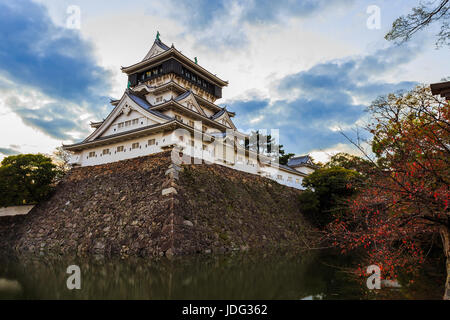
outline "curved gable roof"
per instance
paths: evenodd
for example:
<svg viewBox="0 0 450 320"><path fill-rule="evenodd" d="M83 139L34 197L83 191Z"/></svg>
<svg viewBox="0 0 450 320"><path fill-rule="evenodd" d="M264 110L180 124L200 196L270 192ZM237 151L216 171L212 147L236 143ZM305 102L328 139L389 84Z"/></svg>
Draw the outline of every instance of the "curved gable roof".
<svg viewBox="0 0 450 320"><path fill-rule="evenodd" d="M156 39L153 44L152 46L142 61L148 60L149 59L154 56L170 49L167 45L166 45L160 40Z"/></svg>

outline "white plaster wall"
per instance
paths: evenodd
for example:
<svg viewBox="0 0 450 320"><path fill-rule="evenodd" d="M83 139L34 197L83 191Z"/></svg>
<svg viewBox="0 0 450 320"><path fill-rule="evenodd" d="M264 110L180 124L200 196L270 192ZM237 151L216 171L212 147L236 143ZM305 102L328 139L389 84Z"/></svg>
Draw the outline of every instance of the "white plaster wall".
<svg viewBox="0 0 450 320"><path fill-rule="evenodd" d="M209 109L205 106L200 105L200 106L204 111L207 116L210 117L216 113L214 112L213 111Z"/></svg>
<svg viewBox="0 0 450 320"><path fill-rule="evenodd" d="M308 174L310 174L315 171L315 170L309 167L303 166L305 167L298 167L294 169L296 170L303 173Z"/></svg>
<svg viewBox="0 0 450 320"><path fill-rule="evenodd" d="M172 97L175 98L179 95L175 92L170 90L168 91L163 92L165 93L158 94L156 95L152 93L150 93L146 95L146 99L149 103L153 105L157 105L165 102L171 100ZM155 100L159 97L162 97L162 100L158 102Z"/></svg>
<svg viewBox="0 0 450 320"><path fill-rule="evenodd" d="M203 157L204 160L234 169L252 174L256 174L273 180L278 183L299 189L304 189L301 184L303 177L279 169L275 167L264 166L260 167L254 159L249 159L244 156L241 162L238 154L230 152L226 152L225 159L220 147L212 143L197 142L192 148L190 140L193 139L188 131L177 130L170 133L164 136L160 133L141 138L85 150L81 153L75 154L72 158L71 162L83 166L87 166L103 164L157 153L162 151L161 147L176 144L183 148L183 153L191 157L183 160L189 159L192 164L194 157ZM132 149L132 143L139 142L140 146L138 149ZM117 146L124 146L124 152L116 152ZM155 139L155 145L149 146L148 139ZM109 148L110 154L102 155L103 149ZM96 154L95 158L88 156L93 150ZM203 151L203 143L208 147ZM180 140L179 136L183 136L183 141ZM277 177L281 174L281 180ZM291 177L292 181L287 180ZM224 147L228 150L232 149Z"/></svg>
<svg viewBox="0 0 450 320"><path fill-rule="evenodd" d="M128 159L160 152L162 151L161 147L170 144L170 136L162 136L162 134L156 134L154 135L150 135L146 137L112 144L95 148L88 149L79 154L74 155L73 160L74 161L82 166L87 166L96 165ZM137 149L132 149L132 144L138 142L141 146ZM151 139L155 139L155 145L149 146L147 141ZM124 146L124 151L120 152L117 152L117 146ZM109 149L109 154L103 155L103 149ZM89 152L95 152L95 157L89 157Z"/></svg>
<svg viewBox="0 0 450 320"><path fill-rule="evenodd" d="M140 113L134 110L127 115L122 114L118 117L115 120L104 133L101 134L101 137L107 136L118 133L124 132L135 129L141 127L152 125L158 123L144 116ZM127 121L131 121L134 119L138 119L138 124L127 126L124 125L122 128L118 128L118 123Z"/></svg>

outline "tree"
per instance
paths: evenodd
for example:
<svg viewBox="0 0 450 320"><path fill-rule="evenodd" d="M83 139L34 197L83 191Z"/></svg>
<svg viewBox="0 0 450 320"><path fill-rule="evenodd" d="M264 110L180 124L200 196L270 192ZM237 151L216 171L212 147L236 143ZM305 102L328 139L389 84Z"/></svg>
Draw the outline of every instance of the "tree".
<svg viewBox="0 0 450 320"><path fill-rule="evenodd" d="M332 221L335 216L345 209L345 200L354 195L356 191L355 184L361 177L356 171L336 166L320 168L303 179L303 184L307 189L300 194L301 202L301 212L313 222L317 227L322 228Z"/></svg>
<svg viewBox="0 0 450 320"><path fill-rule="evenodd" d="M286 154L284 150L280 148L279 153L280 153L279 160L279 164L283 165L287 165L290 158L291 158L296 154L292 153L288 153ZM283 147L282 144L281 147Z"/></svg>
<svg viewBox="0 0 450 320"><path fill-rule="evenodd" d="M22 205L27 204L34 204L48 197L53 188L53 183L58 173L56 166L49 157L39 154L21 154L6 157L2 160L0 168L0 194L2 195L0 199L0 206Z"/></svg>
<svg viewBox="0 0 450 320"><path fill-rule="evenodd" d="M71 167L69 163L71 157L71 153L63 148L64 147L58 147L54 150L53 154L54 162L56 165L58 174L56 178L57 180L61 180L66 173L71 169Z"/></svg>
<svg viewBox="0 0 450 320"><path fill-rule="evenodd" d="M245 139L245 149L250 150L255 152L259 155L260 154L273 158L278 157L279 164L287 165L288 159L295 155L291 153L285 154L284 146L276 144L274 138L270 135L265 135L261 133L257 130L251 132L249 139Z"/></svg>
<svg viewBox="0 0 450 320"><path fill-rule="evenodd" d="M329 162L326 163L325 167L331 168L334 167L341 167L347 169L356 171L360 173L367 171L368 168L372 166L371 162L357 156L342 152L338 153L330 158Z"/></svg>
<svg viewBox="0 0 450 320"><path fill-rule="evenodd" d="M436 22L440 22L440 31L437 35L436 46L445 45L450 45L450 29L449 25L450 21L450 0L439 0L436 5L435 2L426 4L420 3L419 6L413 8L411 13L406 16L402 16L398 18L393 22L391 30L385 35L385 39L390 41L405 42L409 40L415 33Z"/></svg>
<svg viewBox="0 0 450 320"><path fill-rule="evenodd" d="M367 253L366 258L368 264L378 264L386 277L397 277L399 270L412 271L426 258L422 246L425 240L433 234L441 234L445 254L447 258L447 274L445 299L450 299L450 261L449 236L450 230L449 193L450 165L450 104L432 95L429 88L425 86L419 86L405 94L393 94L376 99L369 108L373 121L367 128L373 135L371 143L372 151L376 158L366 157L372 164L365 172L366 178L362 183L356 198L350 200L346 213L334 220L328 227L330 239L345 252L361 248Z"/></svg>

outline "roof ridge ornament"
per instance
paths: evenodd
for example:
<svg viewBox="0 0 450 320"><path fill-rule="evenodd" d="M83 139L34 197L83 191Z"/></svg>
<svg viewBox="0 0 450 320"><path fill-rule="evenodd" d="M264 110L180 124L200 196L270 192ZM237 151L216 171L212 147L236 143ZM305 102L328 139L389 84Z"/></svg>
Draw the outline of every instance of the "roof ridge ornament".
<svg viewBox="0 0 450 320"><path fill-rule="evenodd" d="M158 30L157 32L155 41L161 41L160 38L160 34Z"/></svg>
<svg viewBox="0 0 450 320"><path fill-rule="evenodd" d="M197 57L194 57L194 60L195 64L198 64L198 60Z"/></svg>

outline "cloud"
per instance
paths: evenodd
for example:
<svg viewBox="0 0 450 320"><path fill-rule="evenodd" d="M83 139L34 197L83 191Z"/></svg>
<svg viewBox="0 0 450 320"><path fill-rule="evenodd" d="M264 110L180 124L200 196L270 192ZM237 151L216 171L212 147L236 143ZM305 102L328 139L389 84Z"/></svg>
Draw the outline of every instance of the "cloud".
<svg viewBox="0 0 450 320"><path fill-rule="evenodd" d="M355 1L351 0L279 0L275 1L271 0L253 0L243 1L235 0L231 1L227 0L194 0L190 1L176 0L171 1L173 10L169 10L171 16L182 22L189 33L194 33L199 44L212 47L223 46L230 46L232 47L241 46L247 42L247 37L244 26L248 25L284 23L292 17L307 17L319 12L326 10L331 10L338 6L347 6Z"/></svg>
<svg viewBox="0 0 450 320"><path fill-rule="evenodd" d="M97 65L94 57L92 44L82 39L78 31L67 29L54 25L43 6L33 2L25 0L12 2L0 1L0 69L0 75L5 78L11 83L7 87L16 93L16 99L9 99L7 106L22 118L24 122L54 137L62 139L71 138L63 132L75 129L82 130L84 125L76 118L71 117L63 118L71 113L68 109L76 105L82 108L79 112L90 113L99 117L105 113L105 103L109 100L105 95L110 89L110 72ZM56 101L56 103L42 103L38 110L34 104L26 105L15 103L23 96L29 95L29 91L36 91L49 100Z"/></svg>
<svg viewBox="0 0 450 320"><path fill-rule="evenodd" d="M245 99L228 101L231 110L236 111L238 115L236 125L246 131L251 124L255 129L265 128L275 128L280 130L280 142L286 147L289 152L304 153L314 150L326 149L344 143L349 143L339 132L340 127L346 133L352 135L352 128L366 116L365 111L368 105L378 96L401 90L409 90L418 83L411 81L390 82L382 79L392 70L413 60L420 51L411 46L395 46L381 49L369 55L349 57L317 64L307 70L288 75L274 83L278 96L283 96L287 98L273 101L249 97Z"/></svg>
<svg viewBox="0 0 450 320"><path fill-rule="evenodd" d="M21 152L14 148L6 148L0 147L0 154L2 154L6 156L18 154Z"/></svg>

